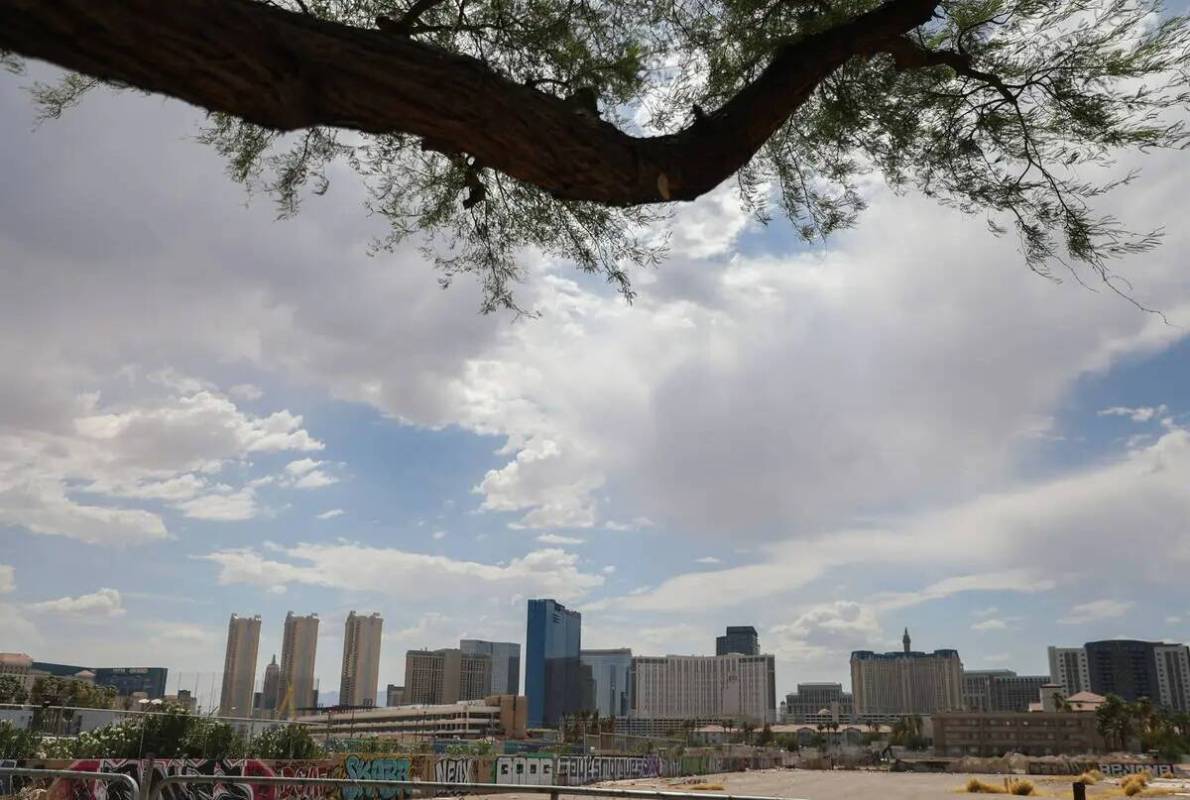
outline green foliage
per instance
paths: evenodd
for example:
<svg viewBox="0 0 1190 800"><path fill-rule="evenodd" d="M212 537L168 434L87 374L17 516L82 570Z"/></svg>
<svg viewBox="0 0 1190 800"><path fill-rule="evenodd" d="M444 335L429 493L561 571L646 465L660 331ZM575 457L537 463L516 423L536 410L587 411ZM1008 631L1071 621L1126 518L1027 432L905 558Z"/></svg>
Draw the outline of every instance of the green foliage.
<svg viewBox="0 0 1190 800"><path fill-rule="evenodd" d="M1108 260L1149 249L1158 242L1159 231L1135 233L1091 206L1105 192L1133 178L1107 169L1121 150L1183 147L1188 143L1184 110L1190 99L1190 21L1166 12L1160 0L940 0L932 21L870 52L856 55L822 82L737 175L741 200L763 221L776 204L806 241L815 242L855 223L865 204L864 181L875 173L896 189L915 188L949 206L986 216L993 234L1015 233L1028 266L1049 278L1062 266L1081 282L1088 273L1119 291ZM692 123L692 108L717 109L758 77L779 49L875 8L879 0L705 0L441 0L428 6L407 30L418 41L476 58L506 77L564 97L583 88L595 91L603 119L639 136L675 132ZM281 217L294 214L303 197L327 192L333 165L340 162L359 174L368 189L367 210L388 220L390 230L374 244L379 251L394 248L413 235L439 267L444 286L461 274L478 277L484 291L484 310L517 307L513 291L531 251L574 261L583 271L598 274L630 299L629 268L655 264L664 254L666 238L653 229L668 212L664 207L617 208L563 201L486 168L464 155L446 156L405 135L359 135L320 127L287 137L217 113L200 137L227 159L231 178L274 197ZM373 27L378 15L401 18L409 5L391 0L260 0L354 26ZM95 82L73 76L57 87L36 87L43 117L56 117Z"/></svg>
<svg viewBox="0 0 1190 800"><path fill-rule="evenodd" d="M776 737L776 744L788 752L798 752L800 748L796 734L782 734Z"/></svg>
<svg viewBox="0 0 1190 800"><path fill-rule="evenodd" d="M1143 752L1156 751L1163 760L1178 761L1183 754L1190 753L1190 715L1183 712L1172 712L1157 708L1145 697L1133 703L1127 703L1118 696L1109 694L1096 713L1098 730L1109 749L1126 750L1136 743Z"/></svg>
<svg viewBox="0 0 1190 800"><path fill-rule="evenodd" d="M487 740L479 740L481 741L459 742L452 743L446 746L446 754L457 756L465 756L486 757L496 755L496 748L494 742Z"/></svg>
<svg viewBox="0 0 1190 800"><path fill-rule="evenodd" d="M22 759L36 757L39 751L40 737L33 732L17 728L8 721L0 721L0 759Z"/></svg>
<svg viewBox="0 0 1190 800"><path fill-rule="evenodd" d="M323 750L314 742L306 727L294 725L272 727L250 740L230 724L218 720L194 716L179 706L167 706L163 711L143 715L81 734L73 740L60 740L68 743L63 752L55 753L61 757L86 758L90 757L139 758L151 755L158 758L238 758L242 757L307 759L322 756Z"/></svg>
<svg viewBox="0 0 1190 800"><path fill-rule="evenodd" d="M29 699L30 704L38 706L58 706L88 708L111 708L117 694L116 689L109 686L96 686L86 681L50 676L44 676L35 680Z"/></svg>
<svg viewBox="0 0 1190 800"><path fill-rule="evenodd" d="M23 704L28 698L28 693L22 680L11 675L0 676L0 703L17 704Z"/></svg>
<svg viewBox="0 0 1190 800"><path fill-rule="evenodd" d="M291 724L290 725L273 727L265 731L253 740L250 745L251 755L258 758L296 759L309 759L323 755L323 749L316 743L307 726ZM391 742L388 747L392 747Z"/></svg>

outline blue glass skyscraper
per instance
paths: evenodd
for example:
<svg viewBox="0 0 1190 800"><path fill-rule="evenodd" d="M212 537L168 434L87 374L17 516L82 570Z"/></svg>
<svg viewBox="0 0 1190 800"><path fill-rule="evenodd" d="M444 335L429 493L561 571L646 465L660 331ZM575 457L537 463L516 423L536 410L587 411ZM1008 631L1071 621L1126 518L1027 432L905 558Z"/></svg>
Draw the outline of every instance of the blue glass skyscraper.
<svg viewBox="0 0 1190 800"><path fill-rule="evenodd" d="M534 599L528 601L525 672L525 691L528 703L528 723L530 727L555 727L566 716L580 710L582 703L582 672L580 660L581 642L581 614L567 609L552 599Z"/></svg>

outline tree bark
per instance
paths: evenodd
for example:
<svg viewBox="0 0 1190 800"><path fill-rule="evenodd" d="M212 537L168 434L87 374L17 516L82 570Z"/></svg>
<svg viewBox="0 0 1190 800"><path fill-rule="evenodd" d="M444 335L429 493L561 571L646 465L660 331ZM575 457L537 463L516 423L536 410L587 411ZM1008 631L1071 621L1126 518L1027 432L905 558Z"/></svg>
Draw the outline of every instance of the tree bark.
<svg viewBox="0 0 1190 800"><path fill-rule="evenodd" d="M695 199L738 171L828 75L855 54L869 54L929 19L938 0L893 0L846 23L779 48L763 73L722 107L674 135L635 138L604 122L574 113L557 97L508 80L479 61L399 36L334 23L251 0L0 0L0 48L106 80L169 96L277 130L330 126L377 134L408 134L423 137L431 148L470 154L481 163L561 197L617 206Z"/></svg>

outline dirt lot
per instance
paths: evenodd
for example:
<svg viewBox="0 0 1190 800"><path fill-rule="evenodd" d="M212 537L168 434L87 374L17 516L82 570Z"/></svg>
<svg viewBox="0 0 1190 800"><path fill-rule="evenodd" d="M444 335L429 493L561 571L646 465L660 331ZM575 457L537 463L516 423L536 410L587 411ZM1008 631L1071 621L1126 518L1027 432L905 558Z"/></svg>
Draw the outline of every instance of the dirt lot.
<svg viewBox="0 0 1190 800"><path fill-rule="evenodd" d="M773 796L806 800L955 800L979 797L991 800L987 795L970 795L961 790L971 776L957 774L898 773L850 771L766 770L704 777L696 780L722 787L721 793ZM1021 776L1029 778L1036 785L1037 797L1072 800L1071 777ZM681 785L692 778L621 782L613 785L629 787L681 790L689 787ZM1160 781L1153 784L1154 790L1144 794L1190 797L1190 785L1185 781L1172 782ZM1088 800L1106 800L1123 795L1112 781L1088 787ZM990 783L1002 783L1003 776L982 775L977 777ZM1010 795L1000 795L1001 800L1016 800Z"/></svg>

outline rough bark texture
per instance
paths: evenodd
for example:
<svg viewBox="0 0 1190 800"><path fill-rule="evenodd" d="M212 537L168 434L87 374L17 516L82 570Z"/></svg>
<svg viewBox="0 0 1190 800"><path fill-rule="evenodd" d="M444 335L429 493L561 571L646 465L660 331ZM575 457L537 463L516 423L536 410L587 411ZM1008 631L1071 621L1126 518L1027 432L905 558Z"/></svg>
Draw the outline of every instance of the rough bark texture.
<svg viewBox="0 0 1190 800"><path fill-rule="evenodd" d="M0 0L0 48L104 79L177 98L274 129L292 130L321 125L378 133L404 133L423 137L436 149L469 153L484 164L564 198L622 206L697 198L740 169L825 77L854 55L871 53L928 20L938 0L894 0L845 24L780 48L762 75L721 108L677 134L644 138L629 136L610 124L575 114L559 98L507 80L480 62L398 36L333 23L248 0Z"/></svg>

